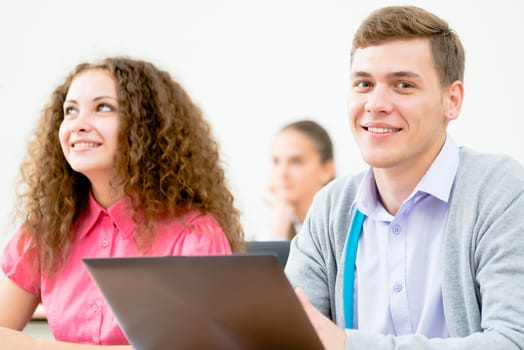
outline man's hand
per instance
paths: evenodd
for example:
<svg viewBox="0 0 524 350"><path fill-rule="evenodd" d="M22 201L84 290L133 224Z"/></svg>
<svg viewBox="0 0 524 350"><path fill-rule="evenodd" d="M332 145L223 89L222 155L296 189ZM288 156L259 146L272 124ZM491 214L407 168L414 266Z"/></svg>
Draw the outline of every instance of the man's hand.
<svg viewBox="0 0 524 350"><path fill-rule="evenodd" d="M343 350L345 343L345 332L336 326L333 322L318 311L309 301L306 297L301 287L295 288L295 289L296 294L302 305L323 345L326 350Z"/></svg>

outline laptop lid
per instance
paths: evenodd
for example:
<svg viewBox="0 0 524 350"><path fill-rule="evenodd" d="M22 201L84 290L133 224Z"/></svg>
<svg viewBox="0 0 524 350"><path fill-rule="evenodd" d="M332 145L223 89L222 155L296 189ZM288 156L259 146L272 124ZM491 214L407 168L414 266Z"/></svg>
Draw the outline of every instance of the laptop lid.
<svg viewBox="0 0 524 350"><path fill-rule="evenodd" d="M111 308L121 327L134 349L141 350L172 349L322 349L321 343L286 277L276 255L259 255L239 254L228 256L199 256L195 257L179 256L157 257L107 258L82 259Z"/></svg>
<svg viewBox="0 0 524 350"><path fill-rule="evenodd" d="M290 240L283 240L281 241L244 241L247 253L255 253L276 254L283 268L284 268L287 262L288 257L290 248Z"/></svg>

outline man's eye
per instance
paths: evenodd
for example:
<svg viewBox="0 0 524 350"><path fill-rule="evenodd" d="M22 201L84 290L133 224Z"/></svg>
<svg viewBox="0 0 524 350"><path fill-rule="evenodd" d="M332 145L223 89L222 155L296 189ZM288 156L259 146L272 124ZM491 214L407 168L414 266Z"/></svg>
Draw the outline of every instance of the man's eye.
<svg viewBox="0 0 524 350"><path fill-rule="evenodd" d="M358 82L355 86L359 88L368 88L372 86L371 82L367 81L362 81Z"/></svg>
<svg viewBox="0 0 524 350"><path fill-rule="evenodd" d="M399 82L397 85L398 88L403 89L409 89L414 87L411 83L405 82Z"/></svg>

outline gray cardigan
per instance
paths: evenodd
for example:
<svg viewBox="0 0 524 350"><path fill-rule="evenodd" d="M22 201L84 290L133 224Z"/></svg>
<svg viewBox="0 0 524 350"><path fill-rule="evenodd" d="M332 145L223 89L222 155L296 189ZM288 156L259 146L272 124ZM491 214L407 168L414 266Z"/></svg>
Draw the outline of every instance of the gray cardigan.
<svg viewBox="0 0 524 350"><path fill-rule="evenodd" d="M443 278L441 282L446 323L450 337L445 339L429 339L421 335L396 336L366 333L353 330L346 330L346 349L472 349L501 350L524 349L524 168L517 162L508 157L480 154L464 148L460 153L460 163L451 194L449 215L444 237L442 267ZM285 271L292 285L303 287L305 294L316 307L340 326L344 327L343 302L343 273L346 240L353 213L352 204L363 174L337 179L317 194L301 232L292 242L289 258Z"/></svg>

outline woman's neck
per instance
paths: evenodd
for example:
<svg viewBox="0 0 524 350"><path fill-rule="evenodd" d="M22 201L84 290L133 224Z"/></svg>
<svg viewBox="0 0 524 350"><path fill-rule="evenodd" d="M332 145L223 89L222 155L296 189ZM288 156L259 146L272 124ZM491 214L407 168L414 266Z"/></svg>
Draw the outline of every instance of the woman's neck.
<svg viewBox="0 0 524 350"><path fill-rule="evenodd" d="M102 207L107 208L119 200L124 197L124 191L122 186L116 186L111 183L99 184L92 183L91 182L93 196L95 199Z"/></svg>
<svg viewBox="0 0 524 350"><path fill-rule="evenodd" d="M310 200L299 203L294 206L294 210L297 220L301 223L305 222L304 221L310 206L312 202L312 198Z"/></svg>

